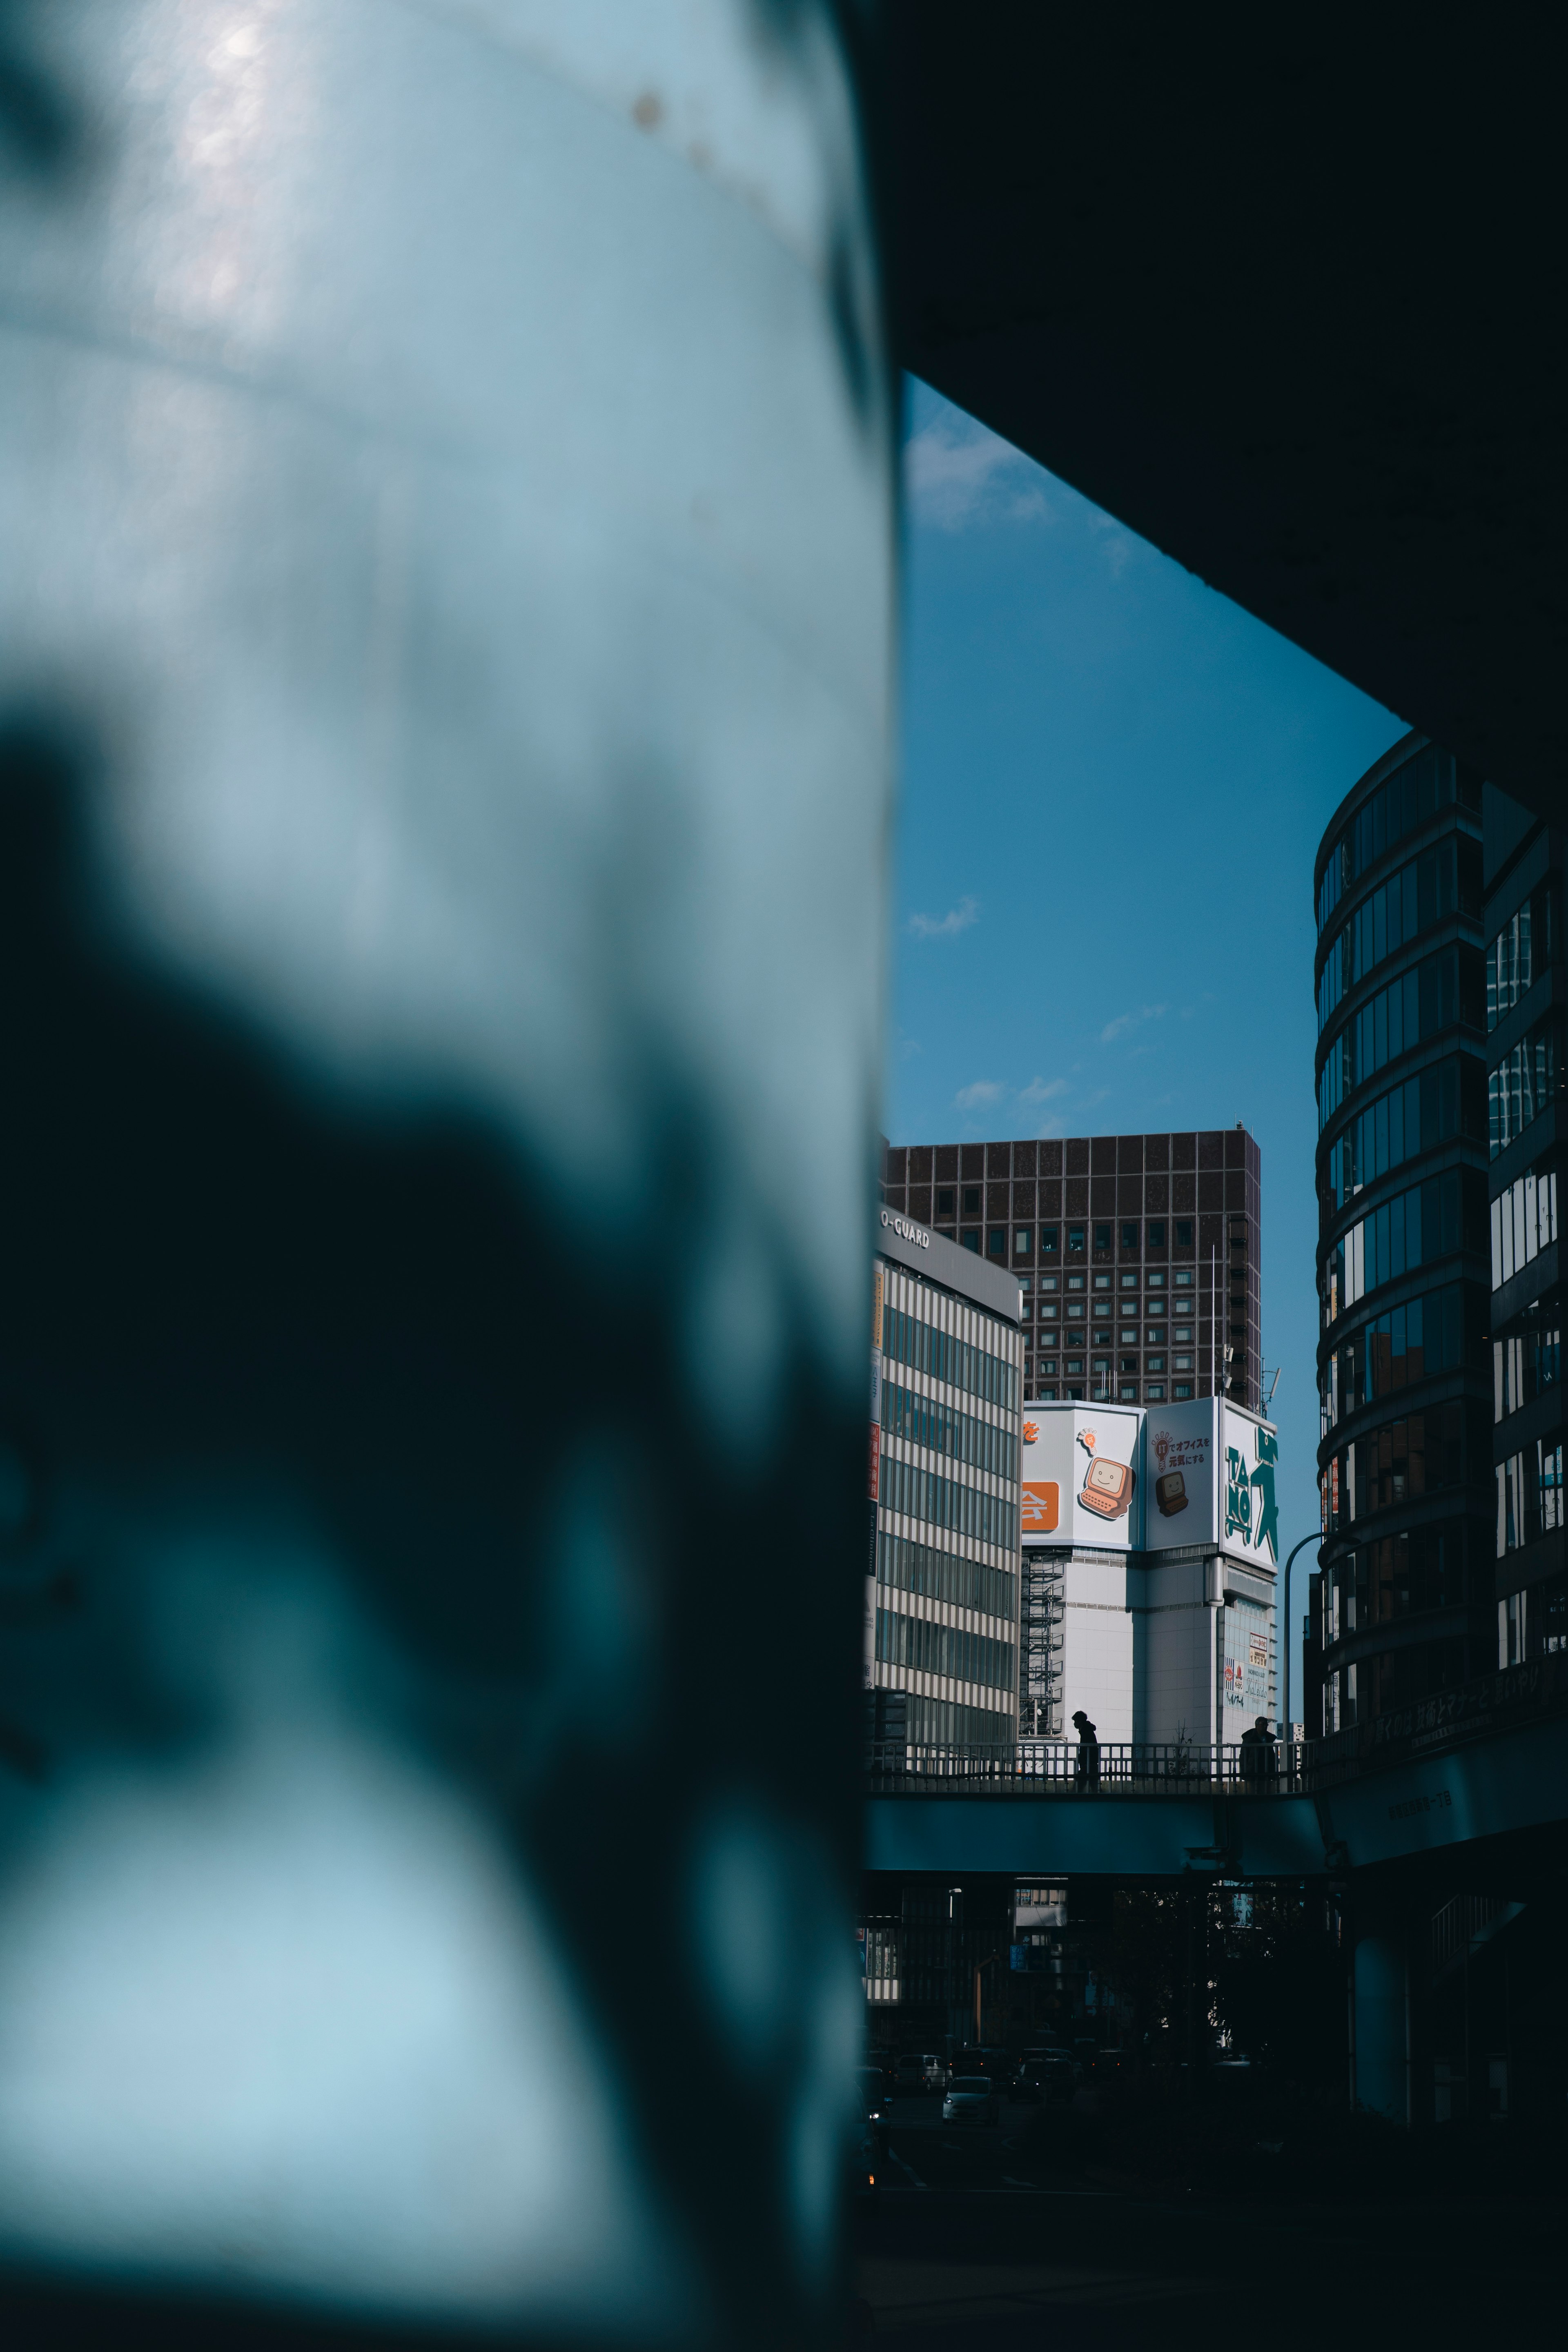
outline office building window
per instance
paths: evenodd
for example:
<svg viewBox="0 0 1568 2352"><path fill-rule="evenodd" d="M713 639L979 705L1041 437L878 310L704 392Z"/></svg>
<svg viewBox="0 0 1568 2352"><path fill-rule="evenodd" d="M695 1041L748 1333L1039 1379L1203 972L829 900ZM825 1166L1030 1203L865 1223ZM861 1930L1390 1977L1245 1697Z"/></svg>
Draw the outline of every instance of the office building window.
<svg viewBox="0 0 1568 2352"><path fill-rule="evenodd" d="M936 1196L936 1213L939 1218L951 1218L954 1213L954 1191L951 1188L938 1190Z"/></svg>
<svg viewBox="0 0 1568 2352"><path fill-rule="evenodd" d="M1136 1375L1139 1370L1139 1359L1134 1356L1130 1358L1120 1359L1120 1369L1122 1374Z"/></svg>
<svg viewBox="0 0 1568 2352"><path fill-rule="evenodd" d="M1148 1271L1147 1281L1150 1290L1159 1290L1164 1287L1166 1277L1165 1272L1162 1268ZM1176 1283L1180 1284L1184 1280L1191 1282L1192 1276L1190 1268L1184 1272L1178 1270L1175 1276ZM1151 1311L1159 1311L1163 1303L1151 1300Z"/></svg>
<svg viewBox="0 0 1568 2352"><path fill-rule="evenodd" d="M1069 1376L1078 1375L1081 1376L1084 1371L1084 1360L1080 1358L1072 1358L1066 1360L1065 1367L1066 1373Z"/></svg>
<svg viewBox="0 0 1568 2352"><path fill-rule="evenodd" d="M1085 1227L1068 1225L1068 1254L1082 1255L1085 1246Z"/></svg>
<svg viewBox="0 0 1568 2352"><path fill-rule="evenodd" d="M1497 1556L1500 1558L1563 1525L1563 1448L1539 1441L1497 1467Z"/></svg>
<svg viewBox="0 0 1568 2352"><path fill-rule="evenodd" d="M1190 1401L1193 1395L1192 1383L1177 1381L1173 1386L1173 1401Z"/></svg>
<svg viewBox="0 0 1568 2352"><path fill-rule="evenodd" d="M962 1233L961 1238L963 1246L977 1254L980 1252L981 1237L977 1229L966 1228Z"/></svg>
<svg viewBox="0 0 1568 2352"><path fill-rule="evenodd" d="M1190 1268L1176 1268L1173 1275L1173 1283L1176 1287L1192 1287L1194 1280L1194 1270Z"/></svg>
<svg viewBox="0 0 1568 2352"><path fill-rule="evenodd" d="M1138 1399L1138 1389L1136 1383L1122 1383L1120 1389L1120 1400L1125 1402L1136 1402Z"/></svg>
<svg viewBox="0 0 1568 2352"><path fill-rule="evenodd" d="M1049 1385L1043 1388L1040 1392L1041 1401L1057 1401L1058 1391L1054 1385Z"/></svg>
<svg viewBox="0 0 1568 2352"><path fill-rule="evenodd" d="M1150 1355L1146 1369L1152 1373L1163 1373L1165 1369L1164 1358L1161 1355Z"/></svg>
<svg viewBox="0 0 1568 2352"><path fill-rule="evenodd" d="M1006 1247L1006 1228L990 1228L988 1234L988 1254L995 1257L1005 1257Z"/></svg>
<svg viewBox="0 0 1568 2352"><path fill-rule="evenodd" d="M1147 1237L1150 1247L1163 1248L1165 1244L1166 1227L1163 1220L1152 1220L1148 1223Z"/></svg>
<svg viewBox="0 0 1568 2352"><path fill-rule="evenodd" d="M1511 917L1486 950L1487 991L1487 1027L1489 1031L1516 1004L1556 958L1552 895L1544 886Z"/></svg>
<svg viewBox="0 0 1568 2352"><path fill-rule="evenodd" d="M1164 1402L1165 1399L1164 1384L1154 1382L1148 1385L1145 1394L1145 1401L1150 1403Z"/></svg>
<svg viewBox="0 0 1568 2352"><path fill-rule="evenodd" d="M881 1530L877 1537L878 1580L882 1586L1005 1619L1012 1617L1017 1607L1017 1580L1012 1571L948 1552Z"/></svg>
<svg viewBox="0 0 1568 2352"><path fill-rule="evenodd" d="M1056 1255L1058 1244L1058 1228L1053 1225L1041 1228L1040 1236L1040 1248L1042 1255Z"/></svg>
<svg viewBox="0 0 1568 2352"><path fill-rule="evenodd" d="M1556 1173L1543 1167L1527 1171L1490 1204L1491 1289L1496 1290L1558 1239Z"/></svg>
<svg viewBox="0 0 1568 2352"><path fill-rule="evenodd" d="M1493 1341L1495 1419L1500 1422L1561 1381L1561 1335L1554 1311L1549 1310L1547 1320L1534 1319L1508 1338Z"/></svg>
<svg viewBox="0 0 1568 2352"><path fill-rule="evenodd" d="M1016 1228L1014 1234L1014 1250L1016 1257L1029 1257L1032 1254L1032 1228Z"/></svg>
<svg viewBox="0 0 1568 2352"><path fill-rule="evenodd" d="M1173 1368L1176 1372L1190 1371L1194 1369L1194 1360L1190 1354L1177 1354L1173 1360Z"/></svg>
<svg viewBox="0 0 1568 2352"><path fill-rule="evenodd" d="M1038 1369L1043 1375L1055 1375L1057 1369L1057 1360L1053 1358L1042 1358L1039 1362Z"/></svg>
<svg viewBox="0 0 1568 2352"><path fill-rule="evenodd" d="M1111 1227L1108 1224L1097 1224L1094 1228L1094 1246L1097 1251L1102 1250L1109 1251L1111 1245Z"/></svg>
<svg viewBox="0 0 1568 2352"><path fill-rule="evenodd" d="M964 1187L963 1206L964 1216L977 1216L981 1209L981 1189L977 1187Z"/></svg>
<svg viewBox="0 0 1568 2352"><path fill-rule="evenodd" d="M1494 1158L1552 1104L1558 1090L1556 1024L1549 1017L1512 1048L1502 1063L1488 1073L1489 1155Z"/></svg>
<svg viewBox="0 0 1568 2352"><path fill-rule="evenodd" d="M1121 1244L1123 1251L1129 1253L1136 1253L1138 1248L1139 1230L1136 1223L1125 1222L1121 1225Z"/></svg>
<svg viewBox="0 0 1568 2352"><path fill-rule="evenodd" d="M1185 1220L1176 1220L1175 1224L1175 1236L1177 1247L1192 1246L1194 1234L1193 1222Z"/></svg>

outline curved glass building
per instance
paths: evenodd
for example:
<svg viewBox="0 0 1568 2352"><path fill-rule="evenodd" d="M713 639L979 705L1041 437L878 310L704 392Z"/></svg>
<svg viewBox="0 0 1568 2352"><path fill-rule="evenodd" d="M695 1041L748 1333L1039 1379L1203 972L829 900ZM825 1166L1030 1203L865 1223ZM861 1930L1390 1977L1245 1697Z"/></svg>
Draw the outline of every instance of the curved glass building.
<svg viewBox="0 0 1568 2352"><path fill-rule="evenodd" d="M1321 1548L1317 1591L1324 1731L1368 1720L1489 1670L1497 1657L1488 1182L1489 1157L1480 780L1422 735L1410 734L1368 771L1335 811L1315 865L1318 1142Z"/></svg>

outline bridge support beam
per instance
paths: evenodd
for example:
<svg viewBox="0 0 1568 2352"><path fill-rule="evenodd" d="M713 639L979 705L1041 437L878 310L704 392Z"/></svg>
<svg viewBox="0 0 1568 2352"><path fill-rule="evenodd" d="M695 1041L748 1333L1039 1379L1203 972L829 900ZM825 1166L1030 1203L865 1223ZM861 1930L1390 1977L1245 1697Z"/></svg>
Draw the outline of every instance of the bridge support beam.
<svg viewBox="0 0 1568 2352"><path fill-rule="evenodd" d="M1367 1931L1359 1934L1352 1955L1350 2039L1351 2104L1408 2126L1411 2120L1410 2012L1407 1939L1403 1920L1390 1915L1367 1923Z"/></svg>

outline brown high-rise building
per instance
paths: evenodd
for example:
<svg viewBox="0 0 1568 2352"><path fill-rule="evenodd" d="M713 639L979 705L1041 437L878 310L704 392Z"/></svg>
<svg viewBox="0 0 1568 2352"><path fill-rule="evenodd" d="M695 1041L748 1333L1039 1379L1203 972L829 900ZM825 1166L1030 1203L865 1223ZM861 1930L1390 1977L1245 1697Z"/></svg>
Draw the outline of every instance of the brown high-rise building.
<svg viewBox="0 0 1568 2352"><path fill-rule="evenodd" d="M886 1204L1016 1274L1023 1289L1026 1396L1162 1403L1222 1392L1247 1409L1260 1408L1260 1154L1256 1139L1240 1125L1233 1129L1112 1137L887 1147L881 1192Z"/></svg>

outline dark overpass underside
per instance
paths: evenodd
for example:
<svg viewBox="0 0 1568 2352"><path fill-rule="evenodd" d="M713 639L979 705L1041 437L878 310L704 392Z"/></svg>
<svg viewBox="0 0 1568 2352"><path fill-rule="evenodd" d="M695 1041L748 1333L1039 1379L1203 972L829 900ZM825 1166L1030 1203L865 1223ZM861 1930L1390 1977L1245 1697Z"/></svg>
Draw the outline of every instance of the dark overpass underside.
<svg viewBox="0 0 1568 2352"><path fill-rule="evenodd" d="M1411 8L1180 12L903 0L885 15L890 100L885 120L900 357L910 370L1214 585L1557 823L1568 803L1568 728L1563 720L1565 351L1557 26L1552 15Z"/></svg>

